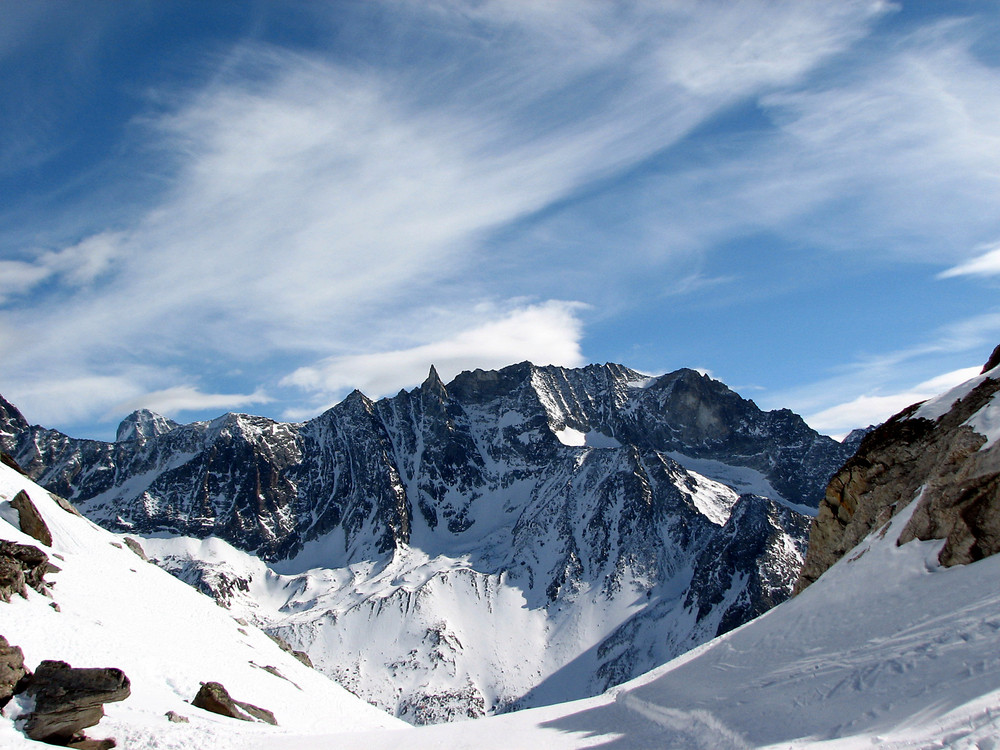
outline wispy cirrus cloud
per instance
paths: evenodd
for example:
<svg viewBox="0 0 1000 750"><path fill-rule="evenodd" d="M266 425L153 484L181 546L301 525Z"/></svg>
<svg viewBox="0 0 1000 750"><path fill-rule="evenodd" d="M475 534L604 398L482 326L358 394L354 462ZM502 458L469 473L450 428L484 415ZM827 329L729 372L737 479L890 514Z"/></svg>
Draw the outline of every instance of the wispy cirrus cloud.
<svg viewBox="0 0 1000 750"><path fill-rule="evenodd" d="M182 385L143 394L115 403L108 412L107 418L112 419L140 408L145 408L170 417L186 412L211 409L232 410L254 405L266 404L274 400L261 390L248 394L206 393L192 385Z"/></svg>
<svg viewBox="0 0 1000 750"><path fill-rule="evenodd" d="M37 286L45 282L55 281L64 292L94 284L101 276L111 272L112 267L119 255L124 235L120 232L109 231L90 236L76 244L57 250L36 251L31 260L0 260L0 304L12 297L24 297L32 293Z"/></svg>
<svg viewBox="0 0 1000 750"><path fill-rule="evenodd" d="M940 361L984 361L1000 337L1000 312L993 311L937 329L924 341L914 346L870 356L857 357L852 361L835 365L832 377L782 391L769 393L765 400L769 409L783 404L802 414L811 426L824 433L840 436L856 428L880 423L905 407L936 395L980 373L982 364L961 367L942 373L934 369Z"/></svg>
<svg viewBox="0 0 1000 750"><path fill-rule="evenodd" d="M964 262L950 268L938 274L938 278L943 279L965 276L993 276L1000 275L1000 244L992 246L986 246L983 253Z"/></svg>
<svg viewBox="0 0 1000 750"><path fill-rule="evenodd" d="M859 253L908 262L937 263L965 259L1000 232L1000 220L993 209L1000 197L1000 124L993 114L1000 106L1000 70L972 54L980 33L969 23L947 22L908 33L820 83L784 89L761 97L758 108L773 127L705 140L699 156L679 168L636 182L635 200L663 207L658 218L645 225L649 245L657 234L655 246L711 252L722 243L759 232L769 232L802 246L846 255Z"/></svg>
<svg viewBox="0 0 1000 750"><path fill-rule="evenodd" d="M891 416L909 406L929 399L977 375L982 368L974 366L949 372L917 384L903 391L879 395L863 395L807 416L806 420L814 429L841 439L853 429L882 423Z"/></svg>
<svg viewBox="0 0 1000 750"><path fill-rule="evenodd" d="M154 106L141 122L146 165L157 154L166 185L154 203L114 227L19 260L13 267L25 289L56 279L66 282L58 308L23 296L0 312L0 341L8 370L4 386L15 399L32 401L30 383L45 376L38 363L48 356L62 366L48 389L101 372L109 390L92 405L158 398L214 372L266 361L277 379L282 359L291 384L333 397L348 377L382 390L378 369L390 361L412 363L422 356L489 367L506 359L578 360L580 320L558 302L526 307L472 337L463 314L483 299L514 299L528 293L536 267L522 257L514 273L494 273L502 263L485 253L482 241L492 231L533 214L676 143L711 116L736 101L788 84L864 35L888 5L861 1L838 3L679 3L659 5L460 3L402 4L395 33L415 35L385 55L346 57L243 41L215 61L215 73L198 76L198 90L154 91ZM530 324L532 316L549 315L543 335L518 337L511 326ZM408 364L398 368L400 385L412 378ZM231 393L227 405L239 404L246 394ZM177 403L200 403L195 392ZM431 316L443 325L420 324Z"/></svg>

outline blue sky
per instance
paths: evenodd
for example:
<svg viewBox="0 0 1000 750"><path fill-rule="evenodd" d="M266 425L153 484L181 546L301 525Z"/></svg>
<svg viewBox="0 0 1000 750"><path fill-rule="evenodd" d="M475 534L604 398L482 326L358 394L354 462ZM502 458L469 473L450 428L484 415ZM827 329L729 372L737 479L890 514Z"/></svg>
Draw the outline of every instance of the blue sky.
<svg viewBox="0 0 1000 750"><path fill-rule="evenodd" d="M365 0L328 3L6 3L0 35L0 390L32 420L83 437L109 438L124 414L143 406L185 422L236 409L295 421L316 415L357 387L374 398L419 384L433 362L446 380L463 369L499 367L522 360L567 365L614 361L654 374L682 367L703 368L764 408L790 407L829 435L875 422L974 373L1000 338L1000 8L998 2L746 1L594 2Z"/></svg>

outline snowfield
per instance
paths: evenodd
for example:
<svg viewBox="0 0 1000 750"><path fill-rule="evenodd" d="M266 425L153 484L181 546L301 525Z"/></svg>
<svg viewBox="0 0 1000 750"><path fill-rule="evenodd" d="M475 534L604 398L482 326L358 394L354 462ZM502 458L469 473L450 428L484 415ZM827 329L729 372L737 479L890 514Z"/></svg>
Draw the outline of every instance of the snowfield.
<svg viewBox="0 0 1000 750"><path fill-rule="evenodd" d="M10 497L25 487L52 530L61 573L50 574L61 613L37 592L0 606L0 633L23 648L29 668L46 658L64 659L75 666L118 666L132 680L132 697L106 707L107 715L89 736L114 736L122 748L384 749L601 748L824 748L996 748L1000 734L1000 556L945 570L936 561L940 542L913 542L897 548L895 540L916 502L893 519L881 536L873 535L805 591L756 620L600 697L466 722L411 729L367 705L277 648L261 631L242 625L212 601L136 556L116 536L60 509L42 489L3 466L0 471L0 537L32 544L11 522ZM280 727L245 723L208 714L185 703L206 680L221 680L235 697L274 710ZM13 702L0 722L0 747L42 747L16 731ZM189 717L191 724L172 724L163 715L170 709ZM262 669L272 665L282 678Z"/></svg>
<svg viewBox="0 0 1000 750"><path fill-rule="evenodd" d="M329 731L401 727L406 725L367 704L283 651L260 630L240 624L214 601L137 556L115 535L58 507L46 491L7 467L0 465L0 538L41 547L62 571L45 576L54 583L52 594L61 611L50 607L53 601L30 589L26 600L15 595L10 603L0 602L0 634L24 651L26 667L34 670L43 659L61 659L76 667L119 667L130 677L132 694L126 701L106 705L106 717L87 733L93 738L114 737L122 749L246 748L250 736ZM252 724L211 714L188 705L203 681L221 681L235 698L274 711L280 726ZM53 548L47 548L21 532L9 501L21 488L26 490L53 534ZM10 703L0 721L0 748L52 747L26 739L15 727L17 705ZM170 709L191 719L189 724L172 724L164 715ZM272 666L281 676L264 669Z"/></svg>
<svg viewBox="0 0 1000 750"><path fill-rule="evenodd" d="M893 520L882 538L871 537L803 593L756 620L600 697L465 723L413 729L405 735L408 748L544 748L548 750L594 747L634 750L641 748L773 748L840 750L859 748L964 748L981 750L1000 747L1000 558L993 557L965 567L941 568L936 560L940 542L913 542L898 548L894 541L910 515L905 510ZM391 750L399 736L367 734L267 739L259 748L357 748Z"/></svg>

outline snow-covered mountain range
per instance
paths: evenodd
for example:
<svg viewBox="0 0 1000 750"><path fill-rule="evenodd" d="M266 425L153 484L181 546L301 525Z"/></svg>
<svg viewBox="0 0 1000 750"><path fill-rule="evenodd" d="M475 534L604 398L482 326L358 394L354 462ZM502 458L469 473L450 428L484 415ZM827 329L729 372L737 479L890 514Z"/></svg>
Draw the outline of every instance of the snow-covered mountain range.
<svg viewBox="0 0 1000 750"><path fill-rule="evenodd" d="M231 413L210 422L180 425L150 412L136 412L122 423L115 443L83 441L28 424L12 405L0 401L1 444L40 484L71 499L91 518L110 529L163 538L148 540L151 554L179 577L200 586L235 611L308 652L318 667L364 698L414 723L432 723L598 694L754 617L788 596L802 563L808 518L799 512L817 506L827 480L855 448L816 433L789 410L764 412L717 381L688 369L653 379L615 364L570 370L523 364L491 372L466 372L445 385L433 369L421 387L375 403L357 392L318 418L299 425Z"/></svg>
<svg viewBox="0 0 1000 750"><path fill-rule="evenodd" d="M827 750L945 748L968 750L995 747L1000 728L1000 556L995 555L1000 497L995 490L1000 472L1000 348L996 362L979 377L923 405L908 409L872 433L830 484L813 529L807 568L824 570L804 576L801 593L758 618L599 696L465 722L401 729L274 646L256 630L136 556L118 537L67 511L33 482L0 465L0 538L33 545L10 501L25 489L53 533L49 553L61 570L50 575L54 601L33 590L0 605L0 632L22 647L31 669L43 658L63 658L80 666L120 666L132 679L132 697L111 705L95 736L115 735L128 748L219 748L389 750L399 747L472 749L543 748L778 748ZM312 585L319 594L330 589L307 575L278 575L220 540L146 540L150 552L217 563L188 570L215 579L210 586L249 606L274 606L294 587L304 599ZM185 701L200 680L219 678L276 713L279 727L224 719L195 709ZM43 747L22 737L15 719L21 707L14 701L5 708L0 723L0 743L15 748ZM246 584L220 575L240 563L253 568ZM172 724L163 714L169 710L189 716L189 724Z"/></svg>

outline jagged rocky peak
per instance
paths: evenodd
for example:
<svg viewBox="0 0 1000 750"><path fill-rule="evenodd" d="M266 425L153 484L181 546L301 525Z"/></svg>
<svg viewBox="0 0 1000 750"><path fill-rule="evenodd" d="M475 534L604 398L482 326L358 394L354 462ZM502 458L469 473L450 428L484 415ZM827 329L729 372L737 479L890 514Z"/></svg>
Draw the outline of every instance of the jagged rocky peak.
<svg viewBox="0 0 1000 750"><path fill-rule="evenodd" d="M19 410L0 394L0 437L11 437L15 436L21 432L28 429L29 425L27 421Z"/></svg>
<svg viewBox="0 0 1000 750"><path fill-rule="evenodd" d="M449 396L447 388L441 379L434 365L432 363L427 377L418 389L422 399L425 402L432 401L440 404L448 400Z"/></svg>
<svg viewBox="0 0 1000 750"><path fill-rule="evenodd" d="M831 479L810 532L809 552L795 589L800 592L872 532L880 531L892 517L916 503L898 541L899 545L911 540L944 540L938 561L945 566L967 563L1000 552L1000 410L1000 403L995 397L1000 389L1000 350L998 346L981 374L934 399L908 407L865 436L857 451Z"/></svg>
<svg viewBox="0 0 1000 750"><path fill-rule="evenodd" d="M116 435L116 442L121 443L133 440L146 440L171 431L180 425L176 422L159 414L147 409L140 409L131 413L119 424Z"/></svg>

